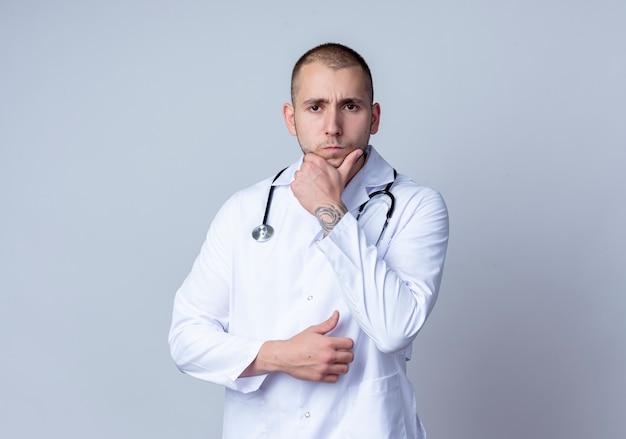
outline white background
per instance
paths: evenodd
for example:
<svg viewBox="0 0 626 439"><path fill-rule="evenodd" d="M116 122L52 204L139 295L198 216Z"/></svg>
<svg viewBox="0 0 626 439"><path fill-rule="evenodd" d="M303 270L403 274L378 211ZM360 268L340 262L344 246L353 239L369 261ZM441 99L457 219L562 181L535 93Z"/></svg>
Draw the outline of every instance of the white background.
<svg viewBox="0 0 626 439"><path fill-rule="evenodd" d="M626 124L626 3L620 0L401 1L229 2L190 1L0 1L0 7L0 436L8 438L219 438L221 428L222 388L180 375L171 362L166 341L173 295L189 270L216 209L234 191L269 176L298 158L299 148L282 124L281 105L288 100L290 67L305 50L322 42L337 41L353 47L368 60L374 75L376 98L382 105L381 130L371 141L399 171L443 192L452 218L449 252L439 303L416 342L410 370L418 395L418 408L432 439L626 438L626 343L625 204Z"/></svg>

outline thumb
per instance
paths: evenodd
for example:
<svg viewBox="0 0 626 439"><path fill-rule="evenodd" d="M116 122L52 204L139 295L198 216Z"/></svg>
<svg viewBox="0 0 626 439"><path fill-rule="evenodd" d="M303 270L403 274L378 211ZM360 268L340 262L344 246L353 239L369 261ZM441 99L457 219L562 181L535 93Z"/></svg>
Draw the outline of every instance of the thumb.
<svg viewBox="0 0 626 439"><path fill-rule="evenodd" d="M330 318L320 324L311 326L309 330L318 334L324 335L334 329L337 325L339 318L339 311L334 311Z"/></svg>
<svg viewBox="0 0 626 439"><path fill-rule="evenodd" d="M337 170L345 182L357 162L361 159L364 154L363 150L357 148L345 157L343 161Z"/></svg>

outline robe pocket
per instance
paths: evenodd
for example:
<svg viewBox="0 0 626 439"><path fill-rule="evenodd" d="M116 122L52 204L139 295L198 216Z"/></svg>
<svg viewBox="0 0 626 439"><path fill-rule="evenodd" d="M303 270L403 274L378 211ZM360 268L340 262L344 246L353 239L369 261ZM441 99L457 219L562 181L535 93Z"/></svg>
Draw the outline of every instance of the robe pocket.
<svg viewBox="0 0 626 439"><path fill-rule="evenodd" d="M404 422L403 406L400 385L400 378L398 373L373 380L367 380L348 388L348 402L344 438L354 438L399 439L408 438Z"/></svg>
<svg viewBox="0 0 626 439"><path fill-rule="evenodd" d="M254 392L245 394L234 391L228 391L224 401L224 411L223 434L223 439L234 439L245 438L264 439L268 438L266 408L261 397L258 396L260 392Z"/></svg>

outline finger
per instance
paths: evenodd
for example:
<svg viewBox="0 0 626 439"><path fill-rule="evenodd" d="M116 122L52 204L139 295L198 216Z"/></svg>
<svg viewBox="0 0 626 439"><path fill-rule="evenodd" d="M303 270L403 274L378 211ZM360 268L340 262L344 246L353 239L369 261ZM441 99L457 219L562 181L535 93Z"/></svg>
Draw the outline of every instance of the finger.
<svg viewBox="0 0 626 439"><path fill-rule="evenodd" d="M333 364L341 364L346 365L354 361L354 356L352 352L346 351L344 352L337 352L336 355L335 360Z"/></svg>
<svg viewBox="0 0 626 439"><path fill-rule="evenodd" d="M337 170L345 181L347 178L356 162L364 155L364 151L360 149L356 149L346 156L341 164L337 169Z"/></svg>
<svg viewBox="0 0 626 439"><path fill-rule="evenodd" d="M334 311L330 318L323 322L317 325L311 326L309 329L314 332L323 335L329 332L336 327L339 319L339 311Z"/></svg>
<svg viewBox="0 0 626 439"><path fill-rule="evenodd" d="M335 375L339 375L348 373L349 369L349 365L347 364L335 364L328 368L328 370L327 374Z"/></svg>
<svg viewBox="0 0 626 439"><path fill-rule="evenodd" d="M343 337L337 337L333 339L332 347L337 351L348 351L348 352L354 347L354 343L352 339L351 338Z"/></svg>
<svg viewBox="0 0 626 439"><path fill-rule="evenodd" d="M349 370L349 366L346 364L338 364L331 367L333 368L329 368L328 372L323 375L320 380L327 383L336 383L341 375L347 374Z"/></svg>
<svg viewBox="0 0 626 439"><path fill-rule="evenodd" d="M336 383L338 380L339 376L335 374L327 374L329 375L324 375L324 376L321 381L325 383Z"/></svg>

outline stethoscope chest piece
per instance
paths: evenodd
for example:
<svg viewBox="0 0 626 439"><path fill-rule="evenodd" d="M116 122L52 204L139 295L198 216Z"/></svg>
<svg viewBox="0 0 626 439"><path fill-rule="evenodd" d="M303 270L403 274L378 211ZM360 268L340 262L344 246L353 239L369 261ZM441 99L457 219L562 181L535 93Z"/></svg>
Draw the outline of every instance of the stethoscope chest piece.
<svg viewBox="0 0 626 439"><path fill-rule="evenodd" d="M287 168L284 168L275 176L270 187L269 191L262 223L254 228L252 231L252 237L255 241L260 242L265 242L271 239L274 233L274 229L267 222L272 199L275 186L273 184L279 177Z"/></svg>
<svg viewBox="0 0 626 439"><path fill-rule="evenodd" d="M269 225L265 224L261 224L252 230L252 238L258 242L263 242L267 241L271 239L274 233L274 229Z"/></svg>

